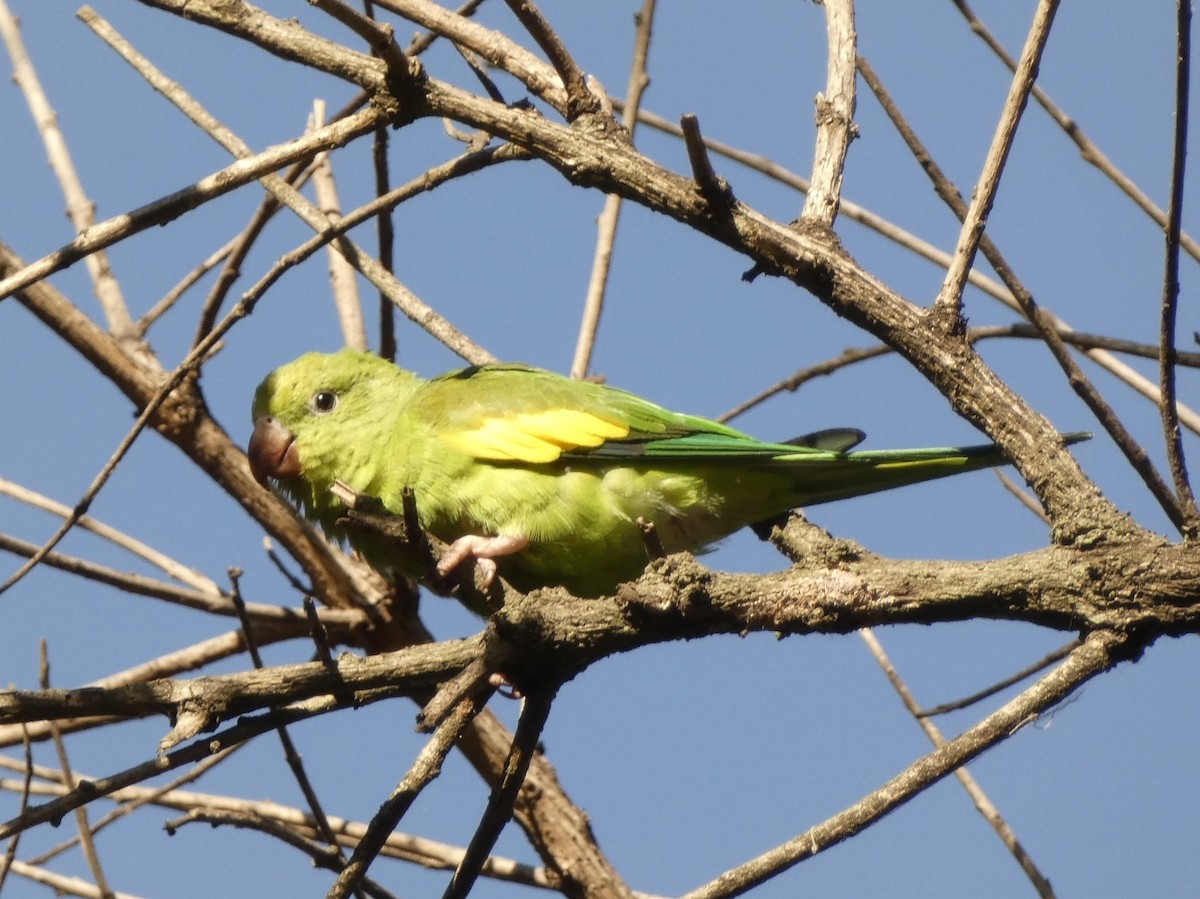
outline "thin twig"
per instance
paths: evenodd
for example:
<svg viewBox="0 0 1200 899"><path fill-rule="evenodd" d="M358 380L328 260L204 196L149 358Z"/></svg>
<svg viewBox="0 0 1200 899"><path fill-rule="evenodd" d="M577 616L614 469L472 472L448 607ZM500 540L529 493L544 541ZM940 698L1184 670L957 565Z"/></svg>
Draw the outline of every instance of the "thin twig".
<svg viewBox="0 0 1200 899"><path fill-rule="evenodd" d="M272 730L278 722L292 723L345 708L345 704L332 695L289 707L276 715L268 713L241 717L237 723L180 747L157 753L150 759L106 777L95 778L51 801L28 808L24 813L0 824L0 840L44 823L56 821L76 808L121 789L205 758L232 746L246 742ZM388 699L403 693L390 688L358 690L353 701L361 704Z"/></svg>
<svg viewBox="0 0 1200 899"><path fill-rule="evenodd" d="M22 778L20 785L18 808L18 815L24 814L28 806L34 774L34 768L32 750L32 742L28 733L27 727L23 722L21 726L23 751ZM2 890L11 867L16 857L21 835L16 833L8 842L3 858L0 862L0 890Z"/></svg>
<svg viewBox="0 0 1200 899"><path fill-rule="evenodd" d="M997 468L992 470L1000 481L1002 486L1029 511L1036 516L1044 523L1048 525L1052 524L1036 498L1025 490L1003 471Z"/></svg>
<svg viewBox="0 0 1200 899"><path fill-rule="evenodd" d="M381 124L374 132L372 144L372 165L375 182L375 197L386 195L392 189L388 156L389 142L389 128ZM389 361L395 361L397 350L395 324L395 307L380 290L378 294L379 322L379 356ZM381 266L388 272L395 272L394 258L395 242L392 209L380 211L376 219L377 257ZM412 56L424 51L436 37L431 31L413 39L406 52ZM369 0L364 0L364 10L368 16L374 17L374 3Z"/></svg>
<svg viewBox="0 0 1200 899"><path fill-rule="evenodd" d="M941 310L946 326L956 326L961 319L962 293L990 212L1016 131L1037 74L1038 68L1059 0L1040 0L991 144L979 179L966 212L951 264L935 302L935 308Z"/></svg>
<svg viewBox="0 0 1200 899"><path fill-rule="evenodd" d="M1174 135L1168 224L1165 230L1165 255L1159 336L1160 354L1159 362L1160 412L1168 462L1182 519L1181 529L1186 539L1196 539L1200 534L1200 514L1189 482L1176 403L1176 326L1179 291L1179 254L1187 148L1191 45L1191 0L1177 0L1177 45Z"/></svg>
<svg viewBox="0 0 1200 899"><path fill-rule="evenodd" d="M113 587L127 593L159 599L191 609L220 614L231 614L232 610L224 594L180 586L131 572L122 571L77 557L51 551L46 553L43 546L0 533L0 549L31 560L41 555L40 561L54 568ZM69 513L64 519L71 520Z"/></svg>
<svg viewBox="0 0 1200 899"><path fill-rule="evenodd" d="M276 550L272 539L268 536L263 536L263 549L268 559L280 574L288 583L292 589L304 596L310 596L313 592L312 586L304 584L290 570L284 560Z"/></svg>
<svg viewBox="0 0 1200 899"><path fill-rule="evenodd" d="M228 595L219 592L215 595L208 592L181 587L136 574L120 571L85 560L51 551L43 554L40 561L58 569L114 587L123 592L164 600L189 609L222 616L233 616L235 611ZM261 632L260 637L265 638L273 629L295 637L305 632L304 616L296 610L265 603L248 604L248 612L256 630ZM360 627L364 620L360 612L344 609L323 609L320 614L329 628L336 628L339 638L345 636L344 628ZM0 549L32 559L43 551L45 547L0 533Z"/></svg>
<svg viewBox="0 0 1200 899"><path fill-rule="evenodd" d="M375 0L375 4L407 19L481 56L493 66L510 74L524 85L532 95L539 98L565 117L567 113L567 96L560 76L551 65L498 30L488 28L466 17L465 9L472 4L466 4L456 13L428 0Z"/></svg>
<svg viewBox="0 0 1200 899"><path fill-rule="evenodd" d="M1101 151L1073 118L1057 105L1039 84L1033 87L1033 97L1078 148L1083 159L1095 167L1112 182L1163 229L1167 227L1167 214ZM971 29L995 54L1010 71L1015 71L1016 63L998 40L964 0L950 0L962 14ZM1186 233L1181 233L1181 245L1195 260L1200 261L1200 243Z"/></svg>
<svg viewBox="0 0 1200 899"><path fill-rule="evenodd" d="M843 368L893 353L893 349L882 343L874 346L844 349L840 354L797 371L767 388L717 417L718 421L727 422L783 392L794 392L810 380L829 375ZM1155 345L1099 335L1075 331L1060 323L1056 332L1064 343L1085 351L1100 349L1150 359L1158 359L1158 349ZM1043 332L1032 324L1016 323L1008 325L983 326L969 329L965 337L971 343L995 339L1027 339L1044 340ZM1176 351L1176 362L1186 367L1200 367L1200 353Z"/></svg>
<svg viewBox="0 0 1200 899"><path fill-rule="evenodd" d="M171 221L186 211L219 197L301 159L307 159L324 149L340 146L374 129L385 117L381 110L371 106L356 115L334 123L319 131L279 144L253 156L238 160L182 189L138 208L102 221L69 243L0 279L0 300L45 279L89 255L150 228Z"/></svg>
<svg viewBox="0 0 1200 899"><path fill-rule="evenodd" d="M199 366L204 354L194 350L167 380L141 412L134 423L101 470L91 482L81 498L51 537L33 552L21 566L0 585L0 595L8 590L45 559L87 511L95 497L107 482L151 419L188 373ZM212 345L204 346L205 352Z"/></svg>
<svg viewBox="0 0 1200 899"><path fill-rule="evenodd" d="M13 78L24 94L44 144L50 164L66 198L68 216L77 233L81 234L95 225L95 205L88 197L74 165L67 143L58 125L58 118L44 92L21 39L19 24L4 0L0 0L0 34L4 38L13 66ZM119 284L111 268L106 254L101 251L87 256L85 263L111 333L133 358L153 369L160 369L152 356L141 344Z"/></svg>
<svg viewBox="0 0 1200 899"><path fill-rule="evenodd" d="M1012 829L965 766L955 769L954 774L980 813L989 823L1029 878L1039 896L1050 899L1055 895L1048 879L1043 875L1017 838ZM859 633L908 712L915 718L934 747L944 746L946 741L939 729L921 712L921 708L898 673L872 629L864 628ZM1067 649L1073 649L1077 642Z"/></svg>
<svg viewBox="0 0 1200 899"><path fill-rule="evenodd" d="M139 897L123 892L103 892L92 884L81 878L54 873L15 859L11 865L12 872L31 881L49 887L59 895L76 896L86 899L139 899Z"/></svg>
<svg viewBox="0 0 1200 899"><path fill-rule="evenodd" d="M617 194L608 194L597 224L597 240L580 329L570 373L572 378L581 379L587 376L603 308L616 233L618 226L622 201ZM642 8L635 16L636 33L622 121L632 142L637 122L637 115L644 93L650 82L647 72L647 61L657 0L643 0Z"/></svg>
<svg viewBox="0 0 1200 899"><path fill-rule="evenodd" d="M197 779L242 747L238 745L229 748L198 763L188 772L160 787L143 789L136 799L126 799L115 794L108 797L120 804L100 819L90 828L95 835L108 826L128 816L146 805L155 803L164 795L187 783ZM30 864L42 865L72 848L79 842L79 836L65 841L33 858L27 859ZM62 780L62 772L59 772L58 787L47 790L53 795L61 795L70 789Z"/></svg>
<svg viewBox="0 0 1200 899"><path fill-rule="evenodd" d="M144 338L151 327L164 315L173 308L178 301L209 272L227 260L237 247L238 242L236 238L225 243L183 277L145 313L139 317L135 324L139 338Z"/></svg>
<svg viewBox="0 0 1200 899"><path fill-rule="evenodd" d="M94 843L92 830L90 826L86 806L81 804L73 810L81 848L98 890L103 897L112 896L112 891L109 887ZM79 782L72 773L64 740L55 723L52 720L49 724L56 753L58 757L64 785L73 790L79 788ZM46 640L42 639L39 643L40 665L39 681L43 690L50 690L50 666Z"/></svg>
<svg viewBox="0 0 1200 899"><path fill-rule="evenodd" d="M1053 651L1042 658L1005 679L984 689L957 700L922 710L916 713L920 717L934 717L963 709L982 701L1036 674L1066 657L1080 645L1080 641L1077 639Z"/></svg>
<svg viewBox="0 0 1200 899"><path fill-rule="evenodd" d="M178 675L244 652L245 642L241 631L232 631L197 643L183 649L162 655L150 661L89 683L87 687L104 689ZM10 724L0 725L0 746L8 746L25 739L40 741L50 738L49 721L44 720L18 725ZM91 716L56 721L61 733L76 732L106 725L116 719L108 716ZM265 636L259 643L274 642Z"/></svg>
<svg viewBox="0 0 1200 899"><path fill-rule="evenodd" d="M231 242L231 250L216 281L204 300L193 342L197 343L206 336L216 322L220 309L233 285L240 276L242 266L266 226L283 207L277 198L268 191L243 229ZM281 176L285 182L299 189L310 179L314 170L313 159L297 161ZM360 95L344 106L332 119L336 122L356 113L366 101L365 95Z"/></svg>
<svg viewBox="0 0 1200 899"><path fill-rule="evenodd" d="M332 655L328 633L319 616L316 602L311 594L305 594L303 600L303 608L309 623L310 633L315 649L316 657L327 669L332 670L337 666Z"/></svg>
<svg viewBox="0 0 1200 899"><path fill-rule="evenodd" d="M83 516L77 521L77 526L101 537L157 567L170 577L195 589L218 598L222 594L217 584L201 573L180 563L131 536L89 516ZM0 478L0 493L38 509L48 512L61 518L66 518L71 510L65 505L16 483Z"/></svg>
<svg viewBox="0 0 1200 899"><path fill-rule="evenodd" d="M438 32L430 30L414 37L404 52L408 56L413 57L421 54L441 36ZM450 15L463 18L471 16L482 4L483 0L468 0ZM378 0L374 0L372 6L381 5Z"/></svg>
<svg viewBox="0 0 1200 899"><path fill-rule="evenodd" d="M178 829L190 823L204 823L213 827L230 826L249 829L269 836L308 855L313 865L328 870L341 871L345 863L341 844L327 845L296 829L280 823L274 819L260 816L252 812L208 809L199 808L191 810L181 817L164 822L164 830L173 837ZM375 899L396 899L395 895L370 878L364 877L358 884L357 896Z"/></svg>
<svg viewBox="0 0 1200 899"><path fill-rule="evenodd" d="M322 232L280 257L272 266L244 295L241 302L256 303L283 274L308 258L346 230L420 193L428 191L446 182L504 161L530 159L528 152L510 144L470 152L430 170L417 178L346 214L336 226L332 224ZM491 353L477 345L389 275L394 288L384 291L392 303L451 350L474 365L496 360Z"/></svg>
<svg viewBox="0 0 1200 899"><path fill-rule="evenodd" d="M179 789L180 785L196 778L213 764L241 746L236 746L199 763L185 774L162 787L129 786L112 792L108 798L123 805L104 819L121 814L123 810L151 804L159 807L183 811L229 812L271 819L297 833L316 837L317 833L308 814L298 808L267 800L255 800ZM388 835L380 855L434 869L453 870L461 859L465 848L397 831ZM509 858L492 856L483 870L486 877L553 890L562 884L553 872L543 867L534 867ZM23 771L29 777L37 776L44 779L32 785L30 792L40 795L62 796L66 789L61 783L58 771L23 765L0 755L0 767ZM354 848L366 832L368 824L333 816L329 820L341 846ZM0 789L21 790L19 782L0 780Z"/></svg>
<svg viewBox="0 0 1200 899"><path fill-rule="evenodd" d="M343 255L334 249L332 241L327 250L332 297L342 331L345 346L365 352L368 346L361 301L358 291L355 271ZM315 157L312 184L318 208L335 226L341 219L341 204L333 172L330 154L326 152ZM324 102L319 100L314 105L312 128L322 127L324 115Z"/></svg>
<svg viewBox="0 0 1200 899"><path fill-rule="evenodd" d="M829 375L847 366L894 352L891 348L883 344L864 348L848 348L837 356L800 370L717 417L716 421L727 422L748 411L773 396L785 391L793 392L806 382L815 378Z"/></svg>
<svg viewBox="0 0 1200 899"><path fill-rule="evenodd" d="M336 858L341 862L345 859L329 824L322 805L308 776L302 760L284 723L280 720L274 728L284 751L285 760L310 810L318 832ZM255 669L260 670L264 667L246 612L246 606L240 592L239 581L242 573L240 569L229 568L231 600L241 622L248 653ZM274 715L279 709L273 706L269 709Z"/></svg>
<svg viewBox="0 0 1200 899"><path fill-rule="evenodd" d="M534 689L525 697L501 783L493 792L478 826L461 861L443 895L443 899L463 899L470 891L502 830L512 816L514 803L534 756L538 751L537 745L549 715L555 690Z"/></svg>
<svg viewBox="0 0 1200 899"><path fill-rule="evenodd" d="M906 770L850 807L783 844L723 874L701 888L688 893L683 899L720 899L740 895L798 863L849 838L976 757L1069 696L1085 682L1116 665L1127 638L1110 632L1095 632L1066 658L1063 664L976 725L910 765Z"/></svg>
<svg viewBox="0 0 1200 899"><path fill-rule="evenodd" d="M1086 404L1126 457L1173 523L1182 524L1182 516L1172 492L1153 465L1145 451L1120 420L1112 406L1096 388L1067 350L1057 331L1059 323L1056 317L1043 311L1015 274L991 239L985 233L979 245L986 258L1008 287L1023 314L1035 326L1076 393ZM960 219L965 219L968 209L959 192L934 161L909 124L904 118L869 63L860 56L859 69L903 139L930 179L937 194Z"/></svg>
<svg viewBox="0 0 1200 899"><path fill-rule="evenodd" d="M409 61L394 39L394 32L390 24L377 22L372 18L362 14L341 0L307 0L310 4L322 10L356 33L366 41L374 54L385 62L390 73L399 77L406 77L412 74Z"/></svg>
<svg viewBox="0 0 1200 899"><path fill-rule="evenodd" d="M507 105L507 101L495 80L490 74L484 61L468 47L456 42L453 46L485 92L489 98L496 102Z"/></svg>
<svg viewBox="0 0 1200 899"><path fill-rule="evenodd" d="M327 899L344 899L364 875L379 852L389 834L425 786L438 776L443 762L465 727L482 709L490 695L489 690L483 693L467 694L440 724L418 755L410 769L392 794L375 815L355 850L351 859L327 895Z"/></svg>

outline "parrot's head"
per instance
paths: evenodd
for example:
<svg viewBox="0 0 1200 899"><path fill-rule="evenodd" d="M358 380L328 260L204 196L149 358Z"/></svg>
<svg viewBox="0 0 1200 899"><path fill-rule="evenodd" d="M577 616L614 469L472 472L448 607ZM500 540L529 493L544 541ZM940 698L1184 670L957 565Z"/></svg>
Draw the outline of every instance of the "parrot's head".
<svg viewBox="0 0 1200 899"><path fill-rule="evenodd" d="M254 428L247 452L252 474L261 485L274 478L289 492L312 502L339 478L350 481L354 469L365 463L359 456L374 443L375 430L389 425L389 415L401 404L407 383L415 377L373 354L350 350L329 354L308 353L270 373L256 389L252 409Z"/></svg>

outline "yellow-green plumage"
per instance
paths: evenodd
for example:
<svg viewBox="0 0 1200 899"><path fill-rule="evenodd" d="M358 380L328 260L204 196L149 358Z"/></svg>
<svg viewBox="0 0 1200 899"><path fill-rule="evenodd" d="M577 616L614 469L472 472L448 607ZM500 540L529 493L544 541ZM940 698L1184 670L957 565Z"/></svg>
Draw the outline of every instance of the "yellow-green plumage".
<svg viewBox="0 0 1200 899"><path fill-rule="evenodd" d="M699 549L744 526L796 507L880 490L1004 462L995 447L845 452L862 435L851 431L819 435L816 446L765 443L707 419L670 412L629 393L523 366L493 365L465 369L426 381L372 355L346 350L332 355L308 354L271 373L257 389L253 409L257 430L249 452L259 478L274 477L302 511L336 538L348 538L377 567L388 569L387 549L340 532L334 522L344 510L328 490L337 479L400 514L404 487L413 487L422 526L446 542L470 535L510 537L529 542L519 551L496 558L500 574L522 590L555 583L581 595L599 595L640 574L647 560L639 518L652 523L666 552Z"/></svg>

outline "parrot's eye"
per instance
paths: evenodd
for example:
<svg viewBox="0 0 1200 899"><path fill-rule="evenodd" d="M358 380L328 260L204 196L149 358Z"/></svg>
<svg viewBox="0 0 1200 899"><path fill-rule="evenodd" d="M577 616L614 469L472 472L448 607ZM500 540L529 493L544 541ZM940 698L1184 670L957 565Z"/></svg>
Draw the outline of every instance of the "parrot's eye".
<svg viewBox="0 0 1200 899"><path fill-rule="evenodd" d="M317 414L324 414L332 411L338 406L338 397L336 393L326 390L315 393L310 401L309 406L312 411Z"/></svg>

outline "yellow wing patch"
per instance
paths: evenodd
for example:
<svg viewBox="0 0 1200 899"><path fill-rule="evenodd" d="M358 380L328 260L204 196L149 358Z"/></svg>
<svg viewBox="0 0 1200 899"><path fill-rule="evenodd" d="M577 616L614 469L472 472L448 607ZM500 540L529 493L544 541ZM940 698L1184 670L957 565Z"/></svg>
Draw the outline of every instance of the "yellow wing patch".
<svg viewBox="0 0 1200 899"><path fill-rule="evenodd" d="M628 436L629 426L611 421L583 411L570 409L554 409L533 413L518 414L507 417L487 419L477 428L443 436L453 445L477 458L532 463L545 463L557 460L564 451L597 447L606 440Z"/></svg>

